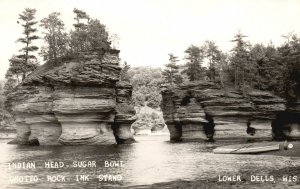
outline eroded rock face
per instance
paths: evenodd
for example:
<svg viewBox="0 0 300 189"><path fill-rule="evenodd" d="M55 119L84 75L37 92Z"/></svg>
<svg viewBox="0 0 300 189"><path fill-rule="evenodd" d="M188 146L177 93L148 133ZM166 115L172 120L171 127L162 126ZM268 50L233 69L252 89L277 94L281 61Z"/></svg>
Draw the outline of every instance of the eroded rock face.
<svg viewBox="0 0 300 189"><path fill-rule="evenodd" d="M170 136L173 141L206 139L204 140L223 139L271 139L283 134L283 138L288 138L293 139L300 138L299 131L299 125L296 120L291 127L288 122L273 121L279 119L281 113L290 114L287 107L286 102L282 99L267 92L257 91L253 91L246 95L235 91L226 91L210 82L204 81L200 82L194 82L174 87L166 86L162 91L162 101L161 108L163 112L164 118L170 132ZM283 130L278 133L276 130ZM289 129L281 129L286 127Z"/></svg>
<svg viewBox="0 0 300 189"><path fill-rule="evenodd" d="M25 79L23 83L17 87L15 91L9 95L8 102L16 118L17 130L17 140L19 144L29 144L36 140L41 145L62 145L101 144L126 143L134 142L133 134L130 131L130 126L135 120L135 112L131 102L131 97L132 87L129 83L119 82L120 69L119 65L118 50L99 50L80 53L76 59L66 61L54 66L49 63L43 65Z"/></svg>

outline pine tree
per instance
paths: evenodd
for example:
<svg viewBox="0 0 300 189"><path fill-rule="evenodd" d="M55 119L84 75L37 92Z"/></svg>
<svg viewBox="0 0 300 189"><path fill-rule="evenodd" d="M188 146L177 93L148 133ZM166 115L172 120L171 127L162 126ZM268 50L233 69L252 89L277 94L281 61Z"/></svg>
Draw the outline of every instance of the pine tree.
<svg viewBox="0 0 300 189"><path fill-rule="evenodd" d="M18 55L17 55L10 59L10 67L8 70L12 75L16 75L22 73L22 81L23 81L28 73L32 71L37 68L37 63L36 56L31 53L34 52L38 50L38 47L33 45L32 44L33 41L40 38L35 34L38 30L34 27L37 23L37 21L35 21L35 17L36 11L35 9L26 8L22 13L23 14L19 14L19 19L18 23L22 22L21 23L24 28L24 33L23 31L24 37L18 38L17 42L24 44L24 47L19 51L23 53ZM18 69L15 68L17 67Z"/></svg>
<svg viewBox="0 0 300 189"><path fill-rule="evenodd" d="M243 38L247 37L239 32L239 33L234 36L235 39L231 42L236 42L236 46L233 49L233 55L231 61L233 67L234 73L235 89L239 90L243 88L243 92L244 92L247 82L245 81L250 79L248 77L251 70L252 72L250 65L249 56L249 52L248 47L249 49L249 44L244 41Z"/></svg>
<svg viewBox="0 0 300 189"><path fill-rule="evenodd" d="M226 74L228 71L228 55L224 53L221 51L219 51L217 58L217 60L215 66L216 71L216 75L218 79L217 82L219 82L224 89L225 87L225 80Z"/></svg>
<svg viewBox="0 0 300 189"><path fill-rule="evenodd" d="M75 7L73 11L76 15L76 17L74 19L78 22L75 24L74 25L77 30L80 30L82 29L87 25L85 24L81 22L79 22L83 19L89 20L90 19L88 14L84 11L80 10L76 8Z"/></svg>
<svg viewBox="0 0 300 189"><path fill-rule="evenodd" d="M252 70L254 70L253 81L253 87L262 90L266 90L271 91L277 93L279 84L282 79L282 75L281 70L282 70L282 66L280 62L280 57L277 49L271 44L270 44L266 47L261 44L257 44L251 49L250 54L250 58L253 62L252 66L253 65L256 67Z"/></svg>
<svg viewBox="0 0 300 189"><path fill-rule="evenodd" d="M215 43L216 42L210 41L206 41L204 45L205 52L205 56L208 58L209 62L208 68L209 76L210 80L215 81L216 81L216 75L217 77L216 69L218 61L220 61L220 53L221 53Z"/></svg>
<svg viewBox="0 0 300 189"><path fill-rule="evenodd" d="M9 59L10 65L9 63L9 68L6 73L5 78L8 79L12 77L15 77L18 84L21 82L22 76L24 72L24 63L23 59L16 57L18 56L13 55L12 58Z"/></svg>
<svg viewBox="0 0 300 189"><path fill-rule="evenodd" d="M298 38L296 34L293 34L287 42L283 46L279 48L279 50L281 57L280 62L282 62L284 66L283 67L282 72L283 78L282 80L283 82L280 89L281 92L288 102L294 102L299 101L300 97L300 38Z"/></svg>
<svg viewBox="0 0 300 189"><path fill-rule="evenodd" d="M201 80L204 76L204 70L201 65L202 65L203 61L204 54L204 50L196 46L192 45L186 50L185 49L187 64L186 62L185 69L181 72L188 75L190 81Z"/></svg>
<svg viewBox="0 0 300 189"><path fill-rule="evenodd" d="M73 13L75 14L75 18L74 18L76 22L77 23L73 24L75 28L75 31L71 31L70 33L71 39L71 50L75 53L80 52L78 51L83 51L87 49L87 41L88 35L87 28L87 23L90 19L88 14L85 12L81 10L74 8Z"/></svg>
<svg viewBox="0 0 300 189"><path fill-rule="evenodd" d="M260 44L255 44L251 49L249 53L250 58L249 60L253 62L249 65L252 65L253 67L253 75L251 75L251 79L250 84L252 87L261 89L266 88L265 81L263 73L264 72L266 71L265 67L266 67L268 63L266 55L266 48L264 45Z"/></svg>
<svg viewBox="0 0 300 189"><path fill-rule="evenodd" d="M41 22L40 27L41 25L44 29L44 41L45 41L47 45L43 46L41 51L40 53L43 57L45 61L50 60L54 62L57 62L58 57L62 57L66 55L67 54L68 44L69 43L67 34L65 31L65 29L63 21L59 18L60 14L61 13L55 12L54 12L50 14L49 13L48 17L42 19Z"/></svg>
<svg viewBox="0 0 300 189"><path fill-rule="evenodd" d="M182 78L180 74L179 73L179 67L177 65L178 59L176 58L179 58L173 55L174 54L169 54L169 63L164 66L167 67L163 70L162 74L166 82L172 85L175 83L176 84L178 84L182 82Z"/></svg>

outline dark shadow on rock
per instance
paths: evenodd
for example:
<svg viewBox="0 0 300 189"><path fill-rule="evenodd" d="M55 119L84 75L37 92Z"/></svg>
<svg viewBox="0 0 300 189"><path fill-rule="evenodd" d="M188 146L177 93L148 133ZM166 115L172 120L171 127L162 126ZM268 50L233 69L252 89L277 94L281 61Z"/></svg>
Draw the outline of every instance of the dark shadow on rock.
<svg viewBox="0 0 300 189"><path fill-rule="evenodd" d="M181 101L181 106L186 106L192 101L190 100L192 97L192 95L190 91L189 91L187 96L184 97Z"/></svg>
<svg viewBox="0 0 300 189"><path fill-rule="evenodd" d="M249 119L247 122L247 129L246 130L247 134L252 135L250 136L254 136L256 132L256 129L252 127L251 128L251 123Z"/></svg>
<svg viewBox="0 0 300 189"><path fill-rule="evenodd" d="M119 137L120 135L119 130L120 124L115 122L113 122L111 127L113 131L114 136L117 143L118 144L131 144L136 142L137 141L133 138L123 139Z"/></svg>
<svg viewBox="0 0 300 189"><path fill-rule="evenodd" d="M40 144L38 140L39 139L32 139L28 141L27 145L34 146L40 146Z"/></svg>
<svg viewBox="0 0 300 189"><path fill-rule="evenodd" d="M175 122L174 124L176 131L176 135L170 135L170 142L174 143L178 142L182 142L182 137L181 139L182 135L182 124L179 122Z"/></svg>
<svg viewBox="0 0 300 189"><path fill-rule="evenodd" d="M291 140L291 137L288 136L289 133L291 133L291 128L287 125L290 124L294 124L292 123L300 124L300 118L299 114L295 113L285 112L279 112L276 116L276 120L275 118L272 122L272 126L273 138L275 140L281 141L286 140Z"/></svg>
<svg viewBox="0 0 300 189"><path fill-rule="evenodd" d="M136 143L136 140L132 138L126 139L124 139L116 138L117 144L129 144Z"/></svg>
<svg viewBox="0 0 300 189"><path fill-rule="evenodd" d="M205 119L209 122L205 123L204 122L203 128L205 133L207 137L207 142L214 142L213 136L214 136L215 131L214 127L215 129L215 124L213 118L213 117L206 113L205 115Z"/></svg>

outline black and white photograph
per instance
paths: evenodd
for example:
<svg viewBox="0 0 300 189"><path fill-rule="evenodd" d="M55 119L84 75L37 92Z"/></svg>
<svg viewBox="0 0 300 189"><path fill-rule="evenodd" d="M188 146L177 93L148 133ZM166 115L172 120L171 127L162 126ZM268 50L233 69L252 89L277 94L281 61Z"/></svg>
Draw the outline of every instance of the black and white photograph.
<svg viewBox="0 0 300 189"><path fill-rule="evenodd" d="M0 0L0 189L210 189L253 188L274 189L300 189L300 0L59 0Z"/></svg>

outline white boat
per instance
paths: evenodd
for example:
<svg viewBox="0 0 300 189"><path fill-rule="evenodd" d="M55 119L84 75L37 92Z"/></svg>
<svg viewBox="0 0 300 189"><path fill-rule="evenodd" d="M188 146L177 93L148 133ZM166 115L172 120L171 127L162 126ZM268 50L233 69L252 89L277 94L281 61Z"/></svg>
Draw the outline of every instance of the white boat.
<svg viewBox="0 0 300 189"><path fill-rule="evenodd" d="M280 150L280 148L279 144L265 144L257 143L253 143L251 144L233 145L219 147L213 150L214 153L219 154L247 154L260 153L264 152Z"/></svg>

